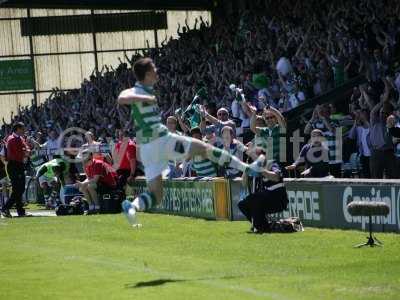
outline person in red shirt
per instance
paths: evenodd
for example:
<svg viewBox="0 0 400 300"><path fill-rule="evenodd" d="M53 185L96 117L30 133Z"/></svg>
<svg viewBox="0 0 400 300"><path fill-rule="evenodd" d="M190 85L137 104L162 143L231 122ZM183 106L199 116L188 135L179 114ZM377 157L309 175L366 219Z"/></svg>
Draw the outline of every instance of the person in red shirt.
<svg viewBox="0 0 400 300"><path fill-rule="evenodd" d="M11 216L9 210L15 203L17 211L19 217L27 216L23 207L22 196L25 190L25 161L29 156L30 150L24 139L25 129L25 124L18 122L13 127L13 133L6 139L6 157L7 163L6 170L12 185L12 192L9 199L2 208L1 216L10 218Z"/></svg>
<svg viewBox="0 0 400 300"><path fill-rule="evenodd" d="M102 160L98 160L93 158L93 154L90 149L86 149L79 153L76 159L82 160L83 166L87 177L85 181L76 183L76 187L83 193L85 198L89 205L89 212L98 212L100 209L99 200L99 195L101 195L113 192L117 187L117 175L112 166Z"/></svg>
<svg viewBox="0 0 400 300"><path fill-rule="evenodd" d="M115 146L113 153L113 159L114 163L113 166L117 171L119 179L118 185L122 188L125 186L127 182L133 182L135 177L136 167L136 145L129 137L128 132L121 130L117 131L119 141Z"/></svg>

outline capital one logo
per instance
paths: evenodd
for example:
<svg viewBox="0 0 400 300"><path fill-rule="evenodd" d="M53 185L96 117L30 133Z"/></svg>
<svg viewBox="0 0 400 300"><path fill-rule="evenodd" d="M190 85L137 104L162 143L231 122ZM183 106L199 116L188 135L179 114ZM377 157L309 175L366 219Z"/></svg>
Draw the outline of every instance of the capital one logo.
<svg viewBox="0 0 400 300"><path fill-rule="evenodd" d="M385 202L389 206L390 210L389 214L385 217L378 216L376 217L372 217L372 224L383 224L396 225L400 231L400 189L396 192L396 188L392 186L390 189L384 187L380 188L373 187L367 188L365 192L358 192L353 191L353 187L347 186L343 192L342 201L342 205L343 215L346 222L351 223L357 223L361 224L363 230L368 222L368 217L359 217L361 216L354 217L350 215L347 209L347 204L353 201L372 201Z"/></svg>

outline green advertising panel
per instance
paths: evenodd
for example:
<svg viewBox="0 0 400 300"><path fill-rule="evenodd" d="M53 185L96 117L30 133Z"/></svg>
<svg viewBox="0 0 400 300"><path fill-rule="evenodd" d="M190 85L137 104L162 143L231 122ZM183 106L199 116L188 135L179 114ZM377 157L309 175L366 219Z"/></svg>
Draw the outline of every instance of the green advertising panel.
<svg viewBox="0 0 400 300"><path fill-rule="evenodd" d="M196 217L208 219L216 219L214 205L215 201L214 197L213 182L206 180L170 180L163 182L163 188L164 196L162 202L158 207L153 209L154 212L166 213L192 217ZM139 194L146 190L147 190L145 180L136 180L133 186L130 186L126 192L128 196L134 196Z"/></svg>
<svg viewBox="0 0 400 300"><path fill-rule="evenodd" d="M34 78L32 60L5 60L0 62L0 91L30 90L34 90L33 78Z"/></svg>

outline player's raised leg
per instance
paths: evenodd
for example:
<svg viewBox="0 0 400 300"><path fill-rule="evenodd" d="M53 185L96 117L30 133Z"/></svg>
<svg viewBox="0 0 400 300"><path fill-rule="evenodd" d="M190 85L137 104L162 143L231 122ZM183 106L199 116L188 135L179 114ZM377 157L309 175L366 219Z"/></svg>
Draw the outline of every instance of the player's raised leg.
<svg viewBox="0 0 400 300"><path fill-rule="evenodd" d="M189 152L190 155L200 155L207 158L213 162L223 167L228 167L233 168L239 170L244 173L252 175L257 175L264 171L261 167L262 163L266 157L260 155L257 160L252 164L250 165L241 161L240 159L232 155L228 152L222 149L217 148L198 140L192 139L191 142L191 146Z"/></svg>

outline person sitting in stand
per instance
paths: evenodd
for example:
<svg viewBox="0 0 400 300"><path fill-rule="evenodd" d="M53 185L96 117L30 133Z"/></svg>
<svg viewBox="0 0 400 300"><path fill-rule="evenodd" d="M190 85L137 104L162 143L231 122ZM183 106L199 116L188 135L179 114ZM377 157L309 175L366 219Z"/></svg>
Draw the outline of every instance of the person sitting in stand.
<svg viewBox="0 0 400 300"><path fill-rule="evenodd" d="M102 160L95 159L90 149L86 149L78 154L77 159L82 161L83 165L87 177L83 182L78 181L75 185L84 195L84 200L88 203L89 207L88 213L98 213L100 209L99 199L99 195L101 195L114 192L117 188L117 173L113 170L112 166Z"/></svg>
<svg viewBox="0 0 400 300"><path fill-rule="evenodd" d="M195 174L199 177L217 177L217 167L215 163L204 157L197 155L192 157L190 156L186 157L186 162L188 162L192 159L192 169L197 173ZM203 140L203 136L202 135L201 130L199 127L195 127L191 129L191 137L198 140Z"/></svg>
<svg viewBox="0 0 400 300"><path fill-rule="evenodd" d="M309 144L304 145L300 152L299 156L293 164L286 167L288 171L296 170L300 165L305 164L305 170L301 174L302 176L307 177L314 177L319 178L329 176L329 149L322 145L322 140L324 139L322 131L318 129L314 129L311 133L311 140Z"/></svg>
<svg viewBox="0 0 400 300"><path fill-rule="evenodd" d="M246 154L250 154L246 152L250 149L244 145L240 141L236 139L232 128L229 126L225 126L222 130L222 140L223 146L222 146L224 150L237 157L241 160L243 160L243 155ZM231 178L240 177L243 173L235 169L228 167L225 168L223 168L224 177L229 178Z"/></svg>

